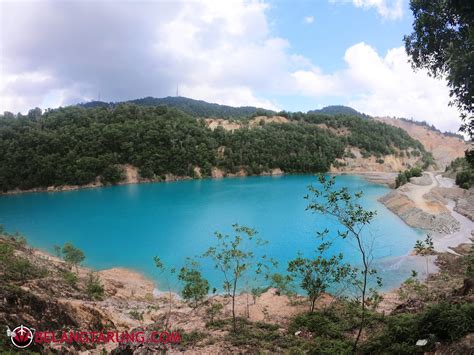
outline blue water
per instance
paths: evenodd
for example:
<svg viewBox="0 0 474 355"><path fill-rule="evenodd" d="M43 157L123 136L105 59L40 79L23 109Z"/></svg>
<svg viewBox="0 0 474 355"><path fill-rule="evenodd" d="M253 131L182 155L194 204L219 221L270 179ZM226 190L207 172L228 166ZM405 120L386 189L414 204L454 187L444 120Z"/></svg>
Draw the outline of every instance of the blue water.
<svg viewBox="0 0 474 355"><path fill-rule="evenodd" d="M119 186L55 193L38 193L4 196L0 197L0 222L9 232L20 231L32 246L49 251L53 251L53 246L71 242L86 253L85 265L98 269L117 267L125 267L137 270L156 280L159 288L162 280L154 268L153 257L158 254L168 266L180 268L184 263L185 257L201 254L214 242L214 231L230 233L232 224L237 223L255 228L261 237L269 241L264 252L280 262L280 271L285 269L287 261L295 257L298 251L311 256L318 243L316 232L327 228L335 233L338 226L337 222L327 217L305 211L308 201L303 198L307 193L307 186L317 180L312 176L253 177ZM377 211L377 216L366 236L374 239L373 252L375 263L384 280L384 289L389 289L398 285L407 278L413 265L406 263L404 258L421 236L420 232L409 227L376 200L388 192L388 188L368 182L356 176L339 176L336 185L346 186L352 191L364 191L363 206ZM336 238L331 252L342 252L348 262L358 263L355 245L347 241ZM220 275L210 264L204 263L202 272L210 281L212 286L220 289L221 281Z"/></svg>

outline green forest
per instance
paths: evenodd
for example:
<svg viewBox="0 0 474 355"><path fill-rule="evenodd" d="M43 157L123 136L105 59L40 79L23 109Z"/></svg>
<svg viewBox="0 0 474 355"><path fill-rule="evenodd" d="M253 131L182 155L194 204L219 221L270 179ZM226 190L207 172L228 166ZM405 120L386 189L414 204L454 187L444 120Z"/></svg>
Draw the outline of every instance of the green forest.
<svg viewBox="0 0 474 355"><path fill-rule="evenodd" d="M204 121L174 108L163 106L141 106L133 104L120 104L116 106L102 106L91 108L76 106L47 110L33 109L26 115L6 113L0 116L0 191L68 185L83 185L99 180L104 184L114 184L124 179L120 164L130 164L137 167L142 178L161 180L167 174L194 177L194 168L199 167L203 176L209 176L214 166L232 174L243 168L248 174L258 174L278 167L287 173L310 173L327 171L335 160L343 156L348 145L358 147L367 155L381 156L409 149L428 165L432 159L420 143L410 137L403 130L359 116L317 114L285 113L291 122L282 124L272 123L262 124L255 128L244 128L231 132L219 127L213 131L207 127ZM320 122L335 128L346 127L350 135L337 135L317 126Z"/></svg>

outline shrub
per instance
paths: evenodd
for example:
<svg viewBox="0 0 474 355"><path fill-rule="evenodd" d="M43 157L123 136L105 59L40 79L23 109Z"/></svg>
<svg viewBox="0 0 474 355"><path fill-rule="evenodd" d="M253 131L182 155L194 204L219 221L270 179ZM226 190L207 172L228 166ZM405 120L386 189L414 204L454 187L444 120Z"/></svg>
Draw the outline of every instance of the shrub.
<svg viewBox="0 0 474 355"><path fill-rule="evenodd" d="M205 298L209 291L209 282L205 279L204 279L199 271L195 269L188 269L183 267L178 275L178 279L184 283L184 285L181 293L184 299L192 302L195 306Z"/></svg>
<svg viewBox="0 0 474 355"><path fill-rule="evenodd" d="M78 278L76 274L70 271L65 271L63 274L63 278L67 285L68 284L70 286L75 288L77 286L77 282Z"/></svg>
<svg viewBox="0 0 474 355"><path fill-rule="evenodd" d="M315 312L298 315L292 320L289 326L289 332L293 334L298 331L308 331L314 334L315 336L336 339L343 338L344 322L333 312L330 311L326 313Z"/></svg>
<svg viewBox="0 0 474 355"><path fill-rule="evenodd" d="M218 316L223 308L223 305L220 303L213 303L207 308L206 313L209 318L209 323L213 323L216 316Z"/></svg>
<svg viewBox="0 0 474 355"><path fill-rule="evenodd" d="M440 340L451 342L460 338L470 332L474 331L474 320L473 316L474 312L474 304L466 304L462 306L445 303L439 303L439 304L429 307L422 315L420 319L420 328L423 334L433 334Z"/></svg>
<svg viewBox="0 0 474 355"><path fill-rule="evenodd" d="M419 177L423 174L421 168L418 167L414 167L399 173L395 181L396 185L396 188L405 184L410 181L411 176L412 177Z"/></svg>
<svg viewBox="0 0 474 355"><path fill-rule="evenodd" d="M14 246L4 242L0 242L0 269L3 273L3 277L5 280L22 281L44 277L47 275L47 270L32 263L27 259L19 256L15 256L14 251Z"/></svg>
<svg viewBox="0 0 474 355"><path fill-rule="evenodd" d="M129 312L129 314L131 318L139 321L143 321L143 312L138 312L138 310L134 309Z"/></svg>
<svg viewBox="0 0 474 355"><path fill-rule="evenodd" d="M472 170L468 170L462 171L457 173L455 181L457 185L464 189L468 189L473 186L474 186L474 170L470 169Z"/></svg>
<svg viewBox="0 0 474 355"><path fill-rule="evenodd" d="M86 292L90 299L96 300L100 300L103 298L104 294L104 290L103 286L100 281L99 277L95 274L91 272L90 274L89 272L88 278L86 282Z"/></svg>

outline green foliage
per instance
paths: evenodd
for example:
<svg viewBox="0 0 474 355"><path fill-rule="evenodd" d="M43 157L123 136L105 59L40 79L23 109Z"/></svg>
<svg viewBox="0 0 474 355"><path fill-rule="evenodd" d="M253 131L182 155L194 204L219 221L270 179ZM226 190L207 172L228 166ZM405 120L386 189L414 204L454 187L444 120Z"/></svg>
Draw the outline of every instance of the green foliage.
<svg viewBox="0 0 474 355"><path fill-rule="evenodd" d="M54 245L53 248L55 254L59 259L61 256L61 247L58 245Z"/></svg>
<svg viewBox="0 0 474 355"><path fill-rule="evenodd" d="M361 350L363 353L386 354L391 354L395 353L404 354L409 354L422 353L433 349L436 341L451 342L461 338L474 330L474 305L469 303L461 304L440 303L431 306L421 313L415 314L405 313L391 316L386 318L386 325L379 332L372 336L366 341ZM416 346L416 342L421 339L426 339L429 341L426 347L421 348Z"/></svg>
<svg viewBox="0 0 474 355"><path fill-rule="evenodd" d="M244 168L249 174L259 174L270 169L279 168L288 173L310 173L327 171L337 158L341 158L347 145L356 146L370 154L391 154L397 149L402 150L412 148L426 154L421 143L412 139L403 130L369 119L345 115L287 114L292 123L281 124L271 123L251 129L245 128L228 132L220 127L212 130L200 119L193 118L178 110L161 106L152 107L122 104L110 107L99 107L87 109L78 106L48 110L35 120L21 115L12 118L8 115L0 116L0 190L27 189L42 187L68 185L82 185L95 182L99 179L103 184L114 184L124 179L121 165L128 164L135 166L143 178L158 178L169 173L178 176L194 176L193 167L200 167L204 177L210 175L213 166L232 174ZM339 136L317 126L320 122L335 128L346 128L351 133L347 137Z"/></svg>
<svg viewBox="0 0 474 355"><path fill-rule="evenodd" d="M104 184L115 184L123 180L124 178L124 174L121 168L120 168L116 166L109 165L104 168L101 175L101 182Z"/></svg>
<svg viewBox="0 0 474 355"><path fill-rule="evenodd" d="M396 185L396 189L397 188L409 182L411 177L418 177L422 176L422 170L418 167L414 167L399 173L395 181Z"/></svg>
<svg viewBox="0 0 474 355"><path fill-rule="evenodd" d="M270 283L270 287L277 289L277 295L285 295L290 296L296 294L292 284L293 278L289 275L283 275L279 273L274 273L269 276ZM265 289L261 289L253 288L251 291L253 295L259 296L258 294L260 290L264 293Z"/></svg>
<svg viewBox="0 0 474 355"><path fill-rule="evenodd" d="M382 331L368 339L363 345L361 351L362 353L373 354L415 354L420 352L423 353L423 350L415 346L417 340L423 339L419 330L417 316L412 314L401 314L388 317L386 324Z"/></svg>
<svg viewBox="0 0 474 355"><path fill-rule="evenodd" d="M134 310L129 311L129 316L133 319L140 321L142 321L144 320L143 316L143 312L140 312L136 309L132 309Z"/></svg>
<svg viewBox="0 0 474 355"><path fill-rule="evenodd" d="M331 311L325 312L311 312L298 315L292 320L289 326L289 332L294 333L298 331L306 331L310 332L315 336L334 339L340 339L344 338L344 332L347 330L345 326L346 324L336 313Z"/></svg>
<svg viewBox="0 0 474 355"><path fill-rule="evenodd" d="M232 297L232 309L233 331L236 332L235 296L240 281L248 281L251 274L254 279L269 270L269 266L274 263L265 256L258 256L254 253L267 242L258 236L256 231L251 228L234 224L233 227L235 234L234 236L225 235L218 232L215 233L216 241L216 246L210 247L202 256L211 259L214 263L216 269L221 271L224 277L223 288L227 294Z"/></svg>
<svg viewBox="0 0 474 355"><path fill-rule="evenodd" d="M469 169L457 173L456 176L455 181L457 185L464 189L468 189L474 186L474 169Z"/></svg>
<svg viewBox="0 0 474 355"><path fill-rule="evenodd" d="M463 262L463 263L465 267L465 274L467 278L474 278L474 245L471 245L471 247L468 254L464 257Z"/></svg>
<svg viewBox="0 0 474 355"><path fill-rule="evenodd" d="M260 322L250 322L246 319L238 318L239 332L230 332L227 339L232 345L241 349L249 349L254 352L284 353L286 349L297 348L301 349L303 344L301 340L289 334L282 333L279 329L279 325ZM224 322L224 326L228 325Z"/></svg>
<svg viewBox="0 0 474 355"><path fill-rule="evenodd" d="M448 303L439 303L428 308L419 318L419 328L423 334L434 334L438 340L451 342L460 338L470 332L474 331L474 304L457 305Z"/></svg>
<svg viewBox="0 0 474 355"><path fill-rule="evenodd" d="M406 301L407 300L414 298L425 300L428 300L430 295L428 288L425 283L420 282L417 277L418 275L416 271L412 270L411 276L404 281L397 291L400 298L401 299Z"/></svg>
<svg viewBox="0 0 474 355"><path fill-rule="evenodd" d="M185 347L196 346L196 345L207 337L207 334L199 331L194 330L188 333L186 332L181 333L181 337L182 336L180 345L184 346Z"/></svg>
<svg viewBox="0 0 474 355"><path fill-rule="evenodd" d="M63 258L68 264L76 266L76 267L82 263L85 258L85 256L81 249L74 247L75 246L71 243L65 243L62 250Z"/></svg>
<svg viewBox="0 0 474 355"><path fill-rule="evenodd" d="M194 117L236 118L240 118L247 117L251 115L274 115L273 111L263 109L249 106L241 107L234 107L205 102L205 101L192 99L178 96L178 97L155 98L151 97L147 97L140 99L133 100L125 102L108 103L97 101L95 101L79 105L80 106L88 108L93 108L102 107L113 108L123 104L131 103L140 106L147 106L159 108L164 114L170 108L176 108Z"/></svg>
<svg viewBox="0 0 474 355"><path fill-rule="evenodd" d="M335 115L346 115L355 116L363 118L367 118L370 116L365 115L350 107L341 105L331 105L320 109L308 111L308 113L316 114L318 113L322 114Z"/></svg>
<svg viewBox="0 0 474 355"><path fill-rule="evenodd" d="M473 110L474 104L474 86L472 81L474 77L473 57L474 45L472 30L474 23L474 6L471 1L448 0L411 0L410 5L414 18L412 34L404 37L406 50L411 59L414 68L426 68L434 77L446 77L451 90L450 95L454 98L453 102L466 120L463 129L472 136L474 132Z"/></svg>
<svg viewBox="0 0 474 355"><path fill-rule="evenodd" d="M15 255L15 246L5 241L0 240L0 273L3 279L9 281L18 281L22 282L33 279L41 278L47 276L47 271L31 262L26 258Z"/></svg>
<svg viewBox="0 0 474 355"><path fill-rule="evenodd" d="M178 279L184 283L181 293L184 299L191 302L196 306L205 298L209 291L209 282L201 276L201 272L195 269L190 269L183 267L180 271L178 275Z"/></svg>
<svg viewBox="0 0 474 355"><path fill-rule="evenodd" d="M288 263L288 270L294 279L299 280L300 286L307 294L310 300L310 311L314 312L315 303L322 293L326 291L329 286L334 286L345 279L350 273L351 267L342 263L343 257L342 253L328 258L324 255L331 243L321 243L317 251L317 256L313 259L305 258L300 256ZM327 234L328 230L323 233L320 233L321 237Z"/></svg>
<svg viewBox="0 0 474 355"><path fill-rule="evenodd" d="M206 313L209 318L209 323L211 323L211 325L214 321L216 316L218 316L221 312L223 308L223 305L220 303L213 303L209 305L210 306L206 309Z"/></svg>
<svg viewBox="0 0 474 355"><path fill-rule="evenodd" d="M451 176L455 175L455 181L458 186L465 189L468 189L474 186L474 150L467 150L465 153L465 157L460 157L455 159L451 161L450 165L446 167L446 172Z"/></svg>
<svg viewBox="0 0 474 355"><path fill-rule="evenodd" d="M62 275L65 282L70 286L75 288L77 285L78 278L76 274L70 271L65 271Z"/></svg>
<svg viewBox="0 0 474 355"><path fill-rule="evenodd" d="M362 233L364 229L368 227L376 215L376 211L365 210L359 202L363 195L362 191L353 194L349 192L347 186L340 189L335 189L335 177L328 178L320 173L318 180L320 187L309 186L309 191L314 196L310 199L309 195L305 198L311 201L307 209L320 214L333 217L339 222L343 229L337 231L338 236L343 239L349 238L356 243L357 251L360 257L361 270L354 268L348 268L346 272L352 278L352 284L358 289L358 300L360 303L361 315L359 327L354 345L353 352L357 350L358 343L363 329L366 324L366 302L371 293L373 298L377 296L375 288L369 288L369 279L375 277L377 286L381 288L382 282L380 277L376 276L377 270L370 268L371 254L370 241L367 241L367 237ZM323 238L330 232L326 230L318 235Z"/></svg>
<svg viewBox="0 0 474 355"><path fill-rule="evenodd" d="M335 129L345 128L351 133L344 139L347 145L358 147L367 157L371 155L383 155L394 154L397 150L406 151L411 148L420 152L424 156L429 155L420 142L410 137L407 132L400 128L395 127L370 119L347 115L337 115L333 116L321 114L307 114L299 118L308 123L319 124L323 124ZM295 113L291 119L296 116Z"/></svg>
<svg viewBox="0 0 474 355"><path fill-rule="evenodd" d="M105 294L104 289L99 277L95 274L91 272L91 274L90 272L86 281L86 292L89 298L93 300L102 300Z"/></svg>

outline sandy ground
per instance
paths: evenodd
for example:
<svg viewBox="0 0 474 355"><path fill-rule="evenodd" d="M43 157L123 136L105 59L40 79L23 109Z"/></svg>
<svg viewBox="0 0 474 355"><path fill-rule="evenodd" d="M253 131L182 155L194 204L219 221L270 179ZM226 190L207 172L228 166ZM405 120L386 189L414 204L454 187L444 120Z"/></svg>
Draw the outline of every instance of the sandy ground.
<svg viewBox="0 0 474 355"><path fill-rule="evenodd" d="M433 236L434 246L436 250L442 252L442 251L456 253L451 249L463 243L472 243L472 233L474 230L474 222L466 217L454 211L455 203L453 200L448 200L447 208L451 214L460 224L460 230L454 233L445 235L437 235ZM447 178L437 174L434 178L437 186L449 188L453 187L455 184L453 179Z"/></svg>
<svg viewBox="0 0 474 355"><path fill-rule="evenodd" d="M429 199L425 196L435 187L439 186L439 183L432 172L424 172L423 179L415 180L418 178L412 178L410 183L408 183L399 188L400 193L406 196L414 202L415 206L426 212L434 214L447 211L447 208L443 204L438 201Z"/></svg>

